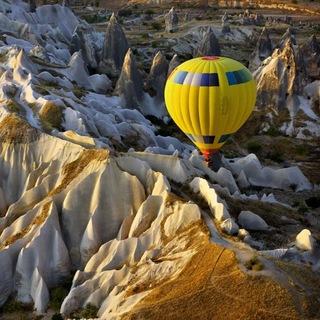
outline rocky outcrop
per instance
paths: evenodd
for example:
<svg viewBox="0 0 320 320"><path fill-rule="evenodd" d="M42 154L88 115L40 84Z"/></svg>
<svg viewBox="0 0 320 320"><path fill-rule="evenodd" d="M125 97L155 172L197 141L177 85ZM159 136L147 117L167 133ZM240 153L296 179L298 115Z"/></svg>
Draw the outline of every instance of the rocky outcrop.
<svg viewBox="0 0 320 320"><path fill-rule="evenodd" d="M168 32L176 32L178 29L179 18L174 7L172 7L169 12L165 15L165 22L166 28L164 29Z"/></svg>
<svg viewBox="0 0 320 320"><path fill-rule="evenodd" d="M221 50L217 39L212 28L210 26L205 33L201 42L196 50L195 49L194 57L209 56L221 56Z"/></svg>
<svg viewBox="0 0 320 320"><path fill-rule="evenodd" d="M292 28L288 28L284 34L283 35L279 42L276 46L276 48L280 48L278 49L283 50L286 45L287 42L290 38L290 41L292 45L297 45L295 37L293 33Z"/></svg>
<svg viewBox="0 0 320 320"><path fill-rule="evenodd" d="M29 0L29 11L33 13L34 12L36 11L36 1L34 0Z"/></svg>
<svg viewBox="0 0 320 320"><path fill-rule="evenodd" d="M258 25L262 26L265 24L265 20L262 14L258 14L250 12L248 9L241 15L242 20L242 24L247 25Z"/></svg>
<svg viewBox="0 0 320 320"><path fill-rule="evenodd" d="M259 37L255 50L251 56L250 63L250 69L255 69L261 65L261 64L264 60L272 55L274 48L274 46L270 38L268 30L264 27Z"/></svg>
<svg viewBox="0 0 320 320"><path fill-rule="evenodd" d="M251 230L255 230L264 231L268 229L268 225L267 224L261 217L250 211L241 211L239 215L238 220L239 224L245 229Z"/></svg>
<svg viewBox="0 0 320 320"><path fill-rule="evenodd" d="M62 2L62 6L66 6L66 7L70 8L70 0L63 0Z"/></svg>
<svg viewBox="0 0 320 320"><path fill-rule="evenodd" d="M308 75L316 77L319 76L320 72L320 47L316 37L314 33L301 47L300 50L301 54L307 69Z"/></svg>
<svg viewBox="0 0 320 320"><path fill-rule="evenodd" d="M155 103L158 104L163 102L164 90L165 85L167 78L168 71L169 65L165 57L160 50L155 56L153 59L151 67L150 72L147 79L147 90L150 94L152 96L155 98Z"/></svg>
<svg viewBox="0 0 320 320"><path fill-rule="evenodd" d="M168 77L174 69L179 65L181 64L181 63L180 59L179 59L177 54L175 54L172 58L169 63L168 70Z"/></svg>
<svg viewBox="0 0 320 320"><path fill-rule="evenodd" d="M115 92L120 98L120 104L123 108L136 109L142 111L142 104L144 96L143 83L141 75L137 68L133 54L131 49L129 49L125 57L121 73L119 78L116 84Z"/></svg>
<svg viewBox="0 0 320 320"><path fill-rule="evenodd" d="M111 86L111 82L109 78L105 75L100 75L102 76L96 74L90 75L87 67L82 57L81 51L79 52L75 52L72 56L69 62L68 67L70 79L77 82L81 87L92 90L99 93L104 93L108 92L108 91Z"/></svg>
<svg viewBox="0 0 320 320"><path fill-rule="evenodd" d="M224 16L223 14L221 21L222 19L222 31L221 29L222 34L226 34L230 32L229 18L227 13L225 11Z"/></svg>
<svg viewBox="0 0 320 320"><path fill-rule="evenodd" d="M105 33L105 37L103 45L99 67L99 72L104 73L112 78L114 78L120 75L124 59L127 52L129 48L129 44L120 24L118 22L114 13L113 13L110 19Z"/></svg>
<svg viewBox="0 0 320 320"><path fill-rule="evenodd" d="M257 79L258 93L256 107L260 109L270 108L277 113L282 109L286 107L294 114L298 109L300 103L297 97L298 95L302 94L302 88L307 84L307 76L306 69L298 50L295 50L293 46L290 37L283 46L283 50L280 49L276 49L268 60L265 60L265 65L260 67L254 74L255 78Z"/></svg>
<svg viewBox="0 0 320 320"><path fill-rule="evenodd" d="M76 29L72 37L70 45L70 51L71 55L76 52L81 52L82 57L90 73L95 72L98 66L98 62L97 49L94 43L91 39L87 28L83 24L79 24Z"/></svg>

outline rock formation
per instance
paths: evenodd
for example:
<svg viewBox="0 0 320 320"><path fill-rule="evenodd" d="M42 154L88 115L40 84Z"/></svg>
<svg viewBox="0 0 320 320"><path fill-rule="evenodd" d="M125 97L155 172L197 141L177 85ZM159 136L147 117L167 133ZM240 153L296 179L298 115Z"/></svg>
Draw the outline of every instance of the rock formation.
<svg viewBox="0 0 320 320"><path fill-rule="evenodd" d="M296 54L292 44L290 37L283 46L283 50L280 49L276 49L266 63L266 65L259 68L255 74L258 84L258 93L256 107L260 108L267 108L269 107L277 113L282 109L288 107L293 114L297 111L299 103L297 96L301 94L303 86L307 83L307 75L305 66L298 52Z"/></svg>
<svg viewBox="0 0 320 320"><path fill-rule="evenodd" d="M136 109L142 111L142 104L144 96L143 88L143 84L141 75L137 68L133 54L131 49L129 49L125 57L123 64L121 73L119 78L116 84L115 91L119 96L121 100L121 105L123 108Z"/></svg>
<svg viewBox="0 0 320 320"><path fill-rule="evenodd" d="M155 99L155 104L159 104L163 103L164 89L167 78L168 71L169 65L166 59L160 50L155 56L153 59L151 67L150 72L147 79L147 90Z"/></svg>
<svg viewBox="0 0 320 320"><path fill-rule="evenodd" d="M179 58L178 59L178 55L175 54L172 58L169 63L168 70L168 75L166 76L169 76L174 69L179 65L181 64L181 62Z"/></svg>
<svg viewBox="0 0 320 320"><path fill-rule="evenodd" d="M295 37L292 31L292 28L288 28L277 45L275 46L281 50L283 50L289 38L292 44L293 45L297 45Z"/></svg>
<svg viewBox="0 0 320 320"><path fill-rule="evenodd" d="M87 29L83 24L79 24L76 29L72 37L70 45L70 51L71 55L76 52L81 52L82 57L90 73L92 73L97 70L98 64L97 48L94 43L91 39L89 35L90 34Z"/></svg>
<svg viewBox="0 0 320 320"><path fill-rule="evenodd" d="M222 22L222 31L221 29L222 34L225 34L230 32L230 28L228 14L225 12L221 20Z"/></svg>
<svg viewBox="0 0 320 320"><path fill-rule="evenodd" d="M101 56L101 60L99 66L99 72L104 73L112 78L114 78L120 75L124 59L129 47L128 41L120 25L117 21L115 14L113 13L110 19L105 33L105 37L102 50Z"/></svg>
<svg viewBox="0 0 320 320"><path fill-rule="evenodd" d="M169 32L176 32L178 29L179 18L174 7L172 7L169 12L165 15L165 19L166 31Z"/></svg>
<svg viewBox="0 0 320 320"><path fill-rule="evenodd" d="M36 1L34 0L29 0L29 11L31 12L35 12L36 10Z"/></svg>
<svg viewBox="0 0 320 320"><path fill-rule="evenodd" d="M221 56L221 52L219 44L217 39L211 27L209 27L205 33L201 42L196 50L195 49L194 57L209 56Z"/></svg>
<svg viewBox="0 0 320 320"><path fill-rule="evenodd" d="M262 26L265 24L265 20L263 16L264 15L258 14L254 14L247 9L241 16L242 20L242 24L247 25L258 25Z"/></svg>
<svg viewBox="0 0 320 320"><path fill-rule="evenodd" d="M70 8L70 0L63 0L62 2L62 6L66 6L66 7Z"/></svg>
<svg viewBox="0 0 320 320"><path fill-rule="evenodd" d="M158 116L158 103L143 90L143 83L131 49L127 50L115 91L111 91L111 82L105 74L89 74L81 49L70 55L69 49L74 31L80 22L70 9L55 4L38 7L35 14L28 12L28 4L20 0L1 3L8 15L0 14L2 33L0 82L0 317L6 319L5 310L17 301L31 307L31 312L23 311L23 317L86 318L80 313L90 304L97 309L96 318L103 319L233 319L239 315L243 318L310 319L320 317L319 294L319 238L318 213L309 206L307 214L303 215L288 202L287 197L302 197L303 192L320 192L309 181L298 166L276 168L263 165L254 154L233 158L221 158L222 166L216 172L207 167L198 151L183 138L171 135L171 126L164 115L154 124L142 114ZM277 49L258 70L257 79L261 87L275 85L271 89L298 95L301 89L295 80L302 55L288 40L283 50ZM162 55L158 53L150 72L150 86L160 89L167 66ZM51 310L53 289L68 290L59 310ZM286 192L281 200L270 194L263 194L256 190ZM92 30L91 38L102 48L103 36ZM199 43L202 30L193 32L194 38L186 37L186 41ZM179 62L175 55L169 65L170 70ZM240 222L250 230L239 229ZM254 262L264 269L254 269ZM66 280L73 285L64 286Z"/></svg>
<svg viewBox="0 0 320 320"><path fill-rule="evenodd" d="M269 36L269 34L268 30L264 27L259 37L255 50L252 55L252 59L250 61L250 65L252 69L259 67L264 60L272 55L274 48L274 46Z"/></svg>
<svg viewBox="0 0 320 320"><path fill-rule="evenodd" d="M300 50L302 56L305 64L306 64L306 68L309 75L317 77L320 73L320 47L316 37L314 33L301 47Z"/></svg>

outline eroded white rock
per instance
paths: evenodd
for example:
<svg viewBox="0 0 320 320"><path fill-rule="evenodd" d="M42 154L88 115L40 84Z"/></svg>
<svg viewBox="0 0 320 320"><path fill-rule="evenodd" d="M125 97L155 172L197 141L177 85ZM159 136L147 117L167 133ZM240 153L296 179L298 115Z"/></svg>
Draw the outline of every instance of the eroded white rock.
<svg viewBox="0 0 320 320"><path fill-rule="evenodd" d="M313 250L315 245L315 240L312 236L311 232L307 229L303 229L296 237L295 246L301 250Z"/></svg>
<svg viewBox="0 0 320 320"><path fill-rule="evenodd" d="M238 221L241 226L246 229L251 230L259 230L264 231L268 229L268 225L267 224L261 217L254 213L250 211L241 211L240 215L239 213Z"/></svg>

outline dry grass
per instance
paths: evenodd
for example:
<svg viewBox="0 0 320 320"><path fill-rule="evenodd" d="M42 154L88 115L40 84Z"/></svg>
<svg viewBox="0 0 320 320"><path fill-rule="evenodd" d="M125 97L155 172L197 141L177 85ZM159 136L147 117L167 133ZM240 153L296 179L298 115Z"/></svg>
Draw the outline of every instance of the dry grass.
<svg viewBox="0 0 320 320"><path fill-rule="evenodd" d="M43 106L40 111L39 114L40 124L41 122L42 128L47 132L51 132L52 128L57 128L60 132L62 128L63 112L63 107L54 103L50 101L47 101Z"/></svg>
<svg viewBox="0 0 320 320"><path fill-rule="evenodd" d="M40 132L36 129L31 127L28 122L20 118L15 114L11 114L6 116L0 124L0 140L1 142L17 144L20 143L30 143L37 140L40 134Z"/></svg>
<svg viewBox="0 0 320 320"><path fill-rule="evenodd" d="M182 272L178 278L160 284L130 312L121 317L122 320L135 319L160 319L164 320L175 319L246 319L291 319L301 319L310 314L304 306L314 306L313 314L319 315L320 307L315 307L312 297L315 293L316 284L312 285L313 295L308 295L294 283L288 287L280 284L273 278L261 275L258 271L247 275L239 269L237 260L233 252L218 245L206 242L201 248Z"/></svg>
<svg viewBox="0 0 320 320"><path fill-rule="evenodd" d="M41 211L33 220L33 221L19 232L15 234L9 236L0 247L0 250L9 245L24 237L24 236L28 234L34 225L38 225L38 226L42 225L45 221L47 219L52 202L48 200L48 202L44 204Z"/></svg>
<svg viewBox="0 0 320 320"><path fill-rule="evenodd" d="M68 186L92 161L102 161L106 160L109 154L109 150L101 150L91 149L89 150L84 150L76 160L65 165L62 173L63 177L61 183L54 189L47 196L51 196L60 192Z"/></svg>

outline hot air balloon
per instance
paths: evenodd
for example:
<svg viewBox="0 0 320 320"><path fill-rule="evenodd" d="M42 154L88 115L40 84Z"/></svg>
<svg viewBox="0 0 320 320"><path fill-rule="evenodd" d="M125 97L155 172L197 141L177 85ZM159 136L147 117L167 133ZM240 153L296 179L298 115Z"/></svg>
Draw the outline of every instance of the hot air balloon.
<svg viewBox="0 0 320 320"><path fill-rule="evenodd" d="M243 125L250 115L254 107L256 98L256 84L249 70L239 62L226 57L214 56L209 56L191 59L181 64L173 70L167 80L164 93L166 106L170 116L177 125L201 151L207 161L211 155L217 152L230 136L238 130Z"/></svg>

